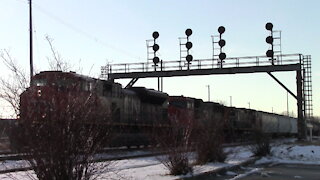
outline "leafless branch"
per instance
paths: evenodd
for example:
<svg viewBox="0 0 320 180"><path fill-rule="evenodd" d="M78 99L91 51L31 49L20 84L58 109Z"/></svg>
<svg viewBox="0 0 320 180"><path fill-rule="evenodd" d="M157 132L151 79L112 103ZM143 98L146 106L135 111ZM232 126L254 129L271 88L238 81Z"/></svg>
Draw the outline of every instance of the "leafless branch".
<svg viewBox="0 0 320 180"><path fill-rule="evenodd" d="M49 64L49 66L50 70L61 71L68 72L71 68L70 64L63 60L60 54L55 49L52 43L53 41L52 37L51 39L48 35L45 37L50 47L50 49L52 53L52 58L47 57Z"/></svg>
<svg viewBox="0 0 320 180"><path fill-rule="evenodd" d="M23 68L18 67L17 63L16 63L7 50L3 50L0 57L2 61L9 70L10 74L5 78L5 77L1 77L0 80L1 85L0 86L0 98L2 99L10 105L16 117L19 113L19 102L20 98L19 97L22 92L28 87L29 87L30 81L29 77L28 77L23 69Z"/></svg>

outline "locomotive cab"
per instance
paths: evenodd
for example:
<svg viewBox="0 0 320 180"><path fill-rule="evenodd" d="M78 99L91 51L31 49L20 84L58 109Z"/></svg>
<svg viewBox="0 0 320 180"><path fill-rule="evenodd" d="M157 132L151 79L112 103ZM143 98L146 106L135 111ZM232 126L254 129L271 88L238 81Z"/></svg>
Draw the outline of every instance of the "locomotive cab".
<svg viewBox="0 0 320 180"><path fill-rule="evenodd" d="M20 121L28 120L37 121L45 120L49 115L54 116L65 113L67 109L72 107L74 110L82 108L86 105L85 103L90 104L91 107L87 108L88 110L96 107L94 111L98 111L104 108L105 104L101 101L102 87L102 81L92 78L85 76L79 75L73 72L49 71L45 71L39 73L32 77L31 86L22 93L20 97ZM109 113L107 110L105 114ZM57 116L56 119L60 119Z"/></svg>
<svg viewBox="0 0 320 180"><path fill-rule="evenodd" d="M178 123L178 125L187 126L192 125L194 120L194 99L182 96L170 96L169 98L168 115L169 121L172 123Z"/></svg>

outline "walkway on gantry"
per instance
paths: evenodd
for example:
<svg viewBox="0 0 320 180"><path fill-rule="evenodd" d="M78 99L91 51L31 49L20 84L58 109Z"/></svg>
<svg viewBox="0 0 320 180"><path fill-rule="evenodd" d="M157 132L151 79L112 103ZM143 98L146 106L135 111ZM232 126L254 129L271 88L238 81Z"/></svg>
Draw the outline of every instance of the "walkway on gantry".
<svg viewBox="0 0 320 180"><path fill-rule="evenodd" d="M136 63L110 64L101 67L101 78L110 80L131 78L132 79L126 87L132 86L139 78L158 77L188 76L195 75L229 74L266 72L274 79L294 97L297 99L298 108L298 120L301 124L297 127L303 128L300 131L300 137L305 136L305 124L304 117L308 119L313 116L312 101L312 87L311 64L311 55L293 54L287 54L285 55L281 55L275 56L272 64L270 58L265 56L258 56L236 57L225 59L222 65L220 64L218 59L201 59L193 60L188 70L186 61L161 61L156 67L152 62ZM292 92L274 76L270 73L275 72L280 72L283 71L297 71L297 91L296 95Z"/></svg>

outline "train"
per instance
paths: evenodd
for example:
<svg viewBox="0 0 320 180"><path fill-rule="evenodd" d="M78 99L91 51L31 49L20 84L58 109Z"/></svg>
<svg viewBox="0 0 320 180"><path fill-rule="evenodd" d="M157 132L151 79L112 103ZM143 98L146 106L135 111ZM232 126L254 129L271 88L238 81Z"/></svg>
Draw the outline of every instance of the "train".
<svg viewBox="0 0 320 180"><path fill-rule="evenodd" d="M226 141L236 141L240 138L246 139L248 135L257 130L267 133L273 136L289 135L293 136L297 135L297 119L292 117L250 109L230 107L214 102L205 102L201 99L182 96L171 96L166 93L143 87L135 87L123 88L121 84L108 80L99 79L77 74L74 72L50 71L43 71L33 76L30 87L23 92L20 97L20 110L19 121L26 122L30 119L36 119L39 121L46 118L54 108L63 111L69 108L70 103L81 105L79 102L72 102L76 99L88 96L94 97L91 106L95 113L103 113L104 120L109 121L104 123L99 120L85 123L95 123L106 124L115 128L119 133L114 138L112 146L128 146L126 147L148 145L152 142L151 133L155 130L159 130L172 127L174 125L183 128L191 126L197 129L200 125L219 124L223 129ZM206 128L213 128L209 126Z"/></svg>

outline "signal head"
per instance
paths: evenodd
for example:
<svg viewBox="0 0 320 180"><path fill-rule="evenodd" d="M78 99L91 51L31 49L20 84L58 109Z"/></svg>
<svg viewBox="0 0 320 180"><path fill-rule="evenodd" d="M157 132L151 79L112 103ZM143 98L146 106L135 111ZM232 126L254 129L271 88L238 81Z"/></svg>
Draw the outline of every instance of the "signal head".
<svg viewBox="0 0 320 180"><path fill-rule="evenodd" d="M272 44L274 40L275 39L271 36L269 36L266 38L266 42L269 44Z"/></svg>
<svg viewBox="0 0 320 180"><path fill-rule="evenodd" d="M192 48L193 46L192 42L187 42L186 45L186 47L188 50Z"/></svg>
<svg viewBox="0 0 320 180"><path fill-rule="evenodd" d="M266 56L272 58L274 56L274 52L272 50L268 50L266 53Z"/></svg>
<svg viewBox="0 0 320 180"><path fill-rule="evenodd" d="M218 43L221 48L225 46L226 42L224 39L221 39L221 41L220 39Z"/></svg>
<svg viewBox="0 0 320 180"><path fill-rule="evenodd" d="M185 33L188 38L191 34L192 36L192 31L189 27L188 29L186 29Z"/></svg>
<svg viewBox="0 0 320 180"><path fill-rule="evenodd" d="M154 44L152 47L155 52L159 50L159 45L158 44Z"/></svg>
<svg viewBox="0 0 320 180"><path fill-rule="evenodd" d="M265 28L270 31L272 31L273 27L273 24L269 22L265 25Z"/></svg>
<svg viewBox="0 0 320 180"><path fill-rule="evenodd" d="M221 34L223 34L225 31L225 27L223 26L221 26L218 28L218 32Z"/></svg>
<svg viewBox="0 0 320 180"><path fill-rule="evenodd" d="M186 57L186 61L189 62L191 62L193 60L193 56L191 55L187 55Z"/></svg>
<svg viewBox="0 0 320 180"><path fill-rule="evenodd" d="M159 57L154 57L153 60L154 64L160 63L158 62L160 61Z"/></svg>
<svg viewBox="0 0 320 180"><path fill-rule="evenodd" d="M219 54L219 58L220 60L224 60L226 58L226 54L222 52L222 53Z"/></svg>
<svg viewBox="0 0 320 180"><path fill-rule="evenodd" d="M152 35L153 38L156 39L159 37L159 33L156 31L154 31Z"/></svg>

